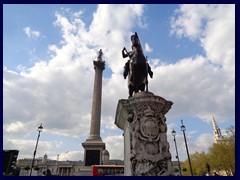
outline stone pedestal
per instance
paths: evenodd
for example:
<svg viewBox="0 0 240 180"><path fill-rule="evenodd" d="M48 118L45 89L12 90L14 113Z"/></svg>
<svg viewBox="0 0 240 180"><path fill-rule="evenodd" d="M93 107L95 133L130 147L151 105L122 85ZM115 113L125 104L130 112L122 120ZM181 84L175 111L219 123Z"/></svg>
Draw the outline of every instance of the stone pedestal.
<svg viewBox="0 0 240 180"><path fill-rule="evenodd" d="M82 145L84 149L84 162L85 166L97 165L101 165L102 163L103 150L105 149L105 143L99 140L91 140L87 139L86 141L82 143Z"/></svg>
<svg viewBox="0 0 240 180"><path fill-rule="evenodd" d="M123 99L119 100L116 112L115 123L118 127L124 131L124 168L126 176L167 176L171 174L171 155L169 149L169 144L167 140L167 130L166 119L165 114L170 110L173 103L159 96L155 96L153 93L147 92L140 92L131 97L128 99Z"/></svg>

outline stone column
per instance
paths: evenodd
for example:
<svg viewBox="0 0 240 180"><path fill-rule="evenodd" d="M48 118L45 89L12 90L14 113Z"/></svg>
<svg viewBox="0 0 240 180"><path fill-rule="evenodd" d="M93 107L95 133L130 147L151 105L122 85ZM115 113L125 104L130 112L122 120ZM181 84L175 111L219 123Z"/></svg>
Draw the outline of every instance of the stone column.
<svg viewBox="0 0 240 180"><path fill-rule="evenodd" d="M90 134L86 141L82 143L82 145L84 149L84 158L85 166L89 166L98 164L102 164L102 152L105 148L105 144L102 140L100 136L101 118L101 110L102 90L102 73L105 68L105 61L102 61L102 52L100 49L99 53L99 57L98 55L97 61L93 61L95 71L94 86L93 92L92 109L91 119L90 130Z"/></svg>
<svg viewBox="0 0 240 180"><path fill-rule="evenodd" d="M99 61L93 61L95 71L94 88L93 92L92 109L91 118L90 133L89 140L101 140L100 134L101 118L101 108L102 90L102 73L105 68L105 61L97 60Z"/></svg>
<svg viewBox="0 0 240 180"><path fill-rule="evenodd" d="M118 127L124 131L124 165L125 175L130 176L167 176L171 174L171 155L169 149L169 144L167 140L167 130L166 119L165 114L170 110L173 103L159 96L155 96L153 93L147 92L141 92L134 94L134 96L128 99L119 100L116 113L115 123Z"/></svg>

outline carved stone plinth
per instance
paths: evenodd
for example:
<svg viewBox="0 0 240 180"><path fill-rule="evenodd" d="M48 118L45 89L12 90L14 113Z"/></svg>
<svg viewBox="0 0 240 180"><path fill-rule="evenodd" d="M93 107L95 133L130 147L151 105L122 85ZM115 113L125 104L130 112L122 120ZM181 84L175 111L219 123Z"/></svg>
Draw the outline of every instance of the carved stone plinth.
<svg viewBox="0 0 240 180"><path fill-rule="evenodd" d="M128 99L123 99L119 100L116 112L115 123L118 127L124 131L124 168L126 176L167 176L171 174L171 155L169 149L169 144L167 140L167 130L166 119L165 114L170 110L173 103L159 96L155 96L153 93L147 92L139 92L132 97Z"/></svg>

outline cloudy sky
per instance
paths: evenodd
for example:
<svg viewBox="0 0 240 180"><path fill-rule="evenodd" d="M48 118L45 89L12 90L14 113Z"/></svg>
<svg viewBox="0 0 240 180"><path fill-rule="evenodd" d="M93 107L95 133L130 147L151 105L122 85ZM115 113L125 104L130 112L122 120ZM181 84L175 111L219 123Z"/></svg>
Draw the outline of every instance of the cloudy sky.
<svg viewBox="0 0 240 180"><path fill-rule="evenodd" d="M110 154L110 159L123 159L123 140L122 131L114 125L116 107L119 99L126 99L128 95L127 82L122 75L125 62L121 55L121 51L125 46L128 51L131 47L130 37L133 33L137 32L154 75L149 81L149 91L175 103L167 114L168 138L173 159L175 161L175 148L171 132L173 128L176 130L179 155L181 162L187 158L183 136L180 127L182 118L186 127L187 140L190 153L197 151L206 151L213 142L213 130L210 113L212 112L223 133L231 125L235 126L235 5L141 5L92 5L83 4L73 5L52 5L47 5L3 5L3 145L3 149L19 149L19 158L32 158L37 136L37 127L42 123L44 128L40 138L36 157L42 157L46 152L49 158L54 159L59 155L59 160L83 160L83 149L81 144L89 135L94 75L93 61L97 56L99 49L103 50L103 58L106 62L106 68L103 73L101 129L101 136Z"/></svg>

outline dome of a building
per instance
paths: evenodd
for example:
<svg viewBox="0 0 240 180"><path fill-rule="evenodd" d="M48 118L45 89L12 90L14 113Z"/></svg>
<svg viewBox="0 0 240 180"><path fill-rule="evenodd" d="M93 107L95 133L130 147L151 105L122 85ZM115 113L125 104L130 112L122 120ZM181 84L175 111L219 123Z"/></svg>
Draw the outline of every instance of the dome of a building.
<svg viewBox="0 0 240 180"><path fill-rule="evenodd" d="M108 156L109 156L109 152L105 149L103 151L103 155Z"/></svg>
<svg viewBox="0 0 240 180"><path fill-rule="evenodd" d="M44 154L42 162L45 163L46 163L48 158L47 155L48 154Z"/></svg>
<svg viewBox="0 0 240 180"><path fill-rule="evenodd" d="M105 149L104 149L102 153L102 158L103 164L108 164L109 159L109 155L110 156L108 151Z"/></svg>

